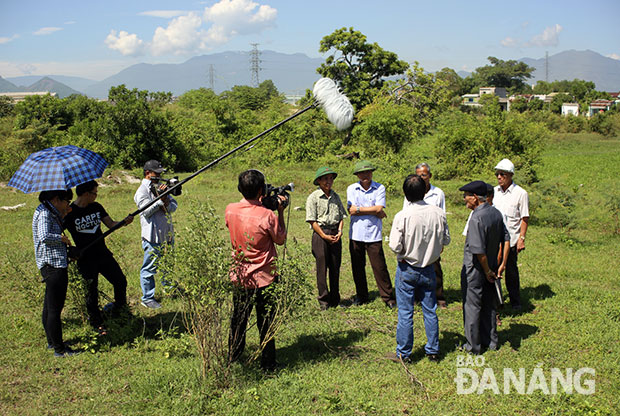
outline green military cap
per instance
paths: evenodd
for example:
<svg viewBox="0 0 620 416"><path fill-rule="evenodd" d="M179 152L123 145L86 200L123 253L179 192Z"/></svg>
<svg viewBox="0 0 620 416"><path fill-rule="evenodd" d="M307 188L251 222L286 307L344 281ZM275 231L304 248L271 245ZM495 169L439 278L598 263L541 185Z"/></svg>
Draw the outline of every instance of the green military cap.
<svg viewBox="0 0 620 416"><path fill-rule="evenodd" d="M318 181L317 181L319 178L328 174L333 174L335 179L337 177L337 173L332 169L326 166L324 166L317 169L313 183L315 184L313 185L318 185Z"/></svg>
<svg viewBox="0 0 620 416"><path fill-rule="evenodd" d="M365 160L361 160L361 161L356 162L353 173L355 174L366 171L372 171L376 170L376 167L369 161Z"/></svg>

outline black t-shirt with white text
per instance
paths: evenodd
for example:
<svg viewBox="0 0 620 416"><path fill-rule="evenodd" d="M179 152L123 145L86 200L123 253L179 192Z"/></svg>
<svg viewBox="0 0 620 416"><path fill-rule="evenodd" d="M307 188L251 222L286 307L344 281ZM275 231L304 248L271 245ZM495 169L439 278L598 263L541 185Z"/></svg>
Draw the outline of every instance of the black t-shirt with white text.
<svg viewBox="0 0 620 416"><path fill-rule="evenodd" d="M101 228L102 221L108 214L101 204L94 202L82 208L73 203L71 205L72 210L64 219L64 227L69 230L75 244L78 249L85 247L103 234ZM105 244L103 238L100 242L88 249L83 255L90 257L94 255L100 255L109 252Z"/></svg>

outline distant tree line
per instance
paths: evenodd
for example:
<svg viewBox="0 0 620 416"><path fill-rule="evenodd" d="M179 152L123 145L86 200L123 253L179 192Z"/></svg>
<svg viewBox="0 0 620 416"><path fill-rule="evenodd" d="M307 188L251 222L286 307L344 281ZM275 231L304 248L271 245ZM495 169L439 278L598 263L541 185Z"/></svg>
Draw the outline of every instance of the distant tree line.
<svg viewBox="0 0 620 416"><path fill-rule="evenodd" d="M591 119L557 116L562 102L573 101L583 103L594 98L604 98L591 82L579 80L538 83L533 90L526 83L534 69L521 62L500 60L489 56L489 64L476 69L470 76L462 78L450 67L429 74L416 62L410 65L375 43L369 43L363 34L351 28L342 28L323 38L319 50L329 55L316 72L336 80L357 110L352 128L343 133L337 132L319 109L310 111L274 131L257 145L258 150L242 156L259 163L316 161L325 155L357 152L364 157L384 160L395 174L409 173L411 161L408 154L411 143L430 137L437 139L434 155L441 165L434 173L439 179L470 175L487 169L497 158L510 157L530 181L536 179L535 168L545 139L550 131L572 132L592 131L611 136L620 134L620 117L615 110ZM49 96L30 96L16 105L0 97L0 179L7 180L28 154L46 147L73 144L99 152L113 167L131 169L141 167L146 160L155 158L178 171L193 171L292 114L299 107L286 103L272 81L268 80L256 87L237 86L218 95L206 88L188 91L172 103L172 93L142 91L121 85L110 88L107 102L76 95L61 99ZM544 94L561 91L552 102L544 106L541 100L516 99L510 113L500 112L496 96L487 95L481 98L482 109L473 113L460 111L461 95L477 91L480 86L505 87L509 93ZM312 102L312 95L310 89L297 105L304 106Z"/></svg>

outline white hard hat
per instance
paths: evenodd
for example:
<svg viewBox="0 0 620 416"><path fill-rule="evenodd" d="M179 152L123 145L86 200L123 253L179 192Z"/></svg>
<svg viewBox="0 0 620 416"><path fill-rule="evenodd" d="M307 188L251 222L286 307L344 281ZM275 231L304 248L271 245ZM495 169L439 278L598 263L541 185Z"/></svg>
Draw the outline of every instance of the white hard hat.
<svg viewBox="0 0 620 416"><path fill-rule="evenodd" d="M500 170L506 172L513 173L514 175L514 164L508 159L502 159L497 165L494 169L496 170Z"/></svg>

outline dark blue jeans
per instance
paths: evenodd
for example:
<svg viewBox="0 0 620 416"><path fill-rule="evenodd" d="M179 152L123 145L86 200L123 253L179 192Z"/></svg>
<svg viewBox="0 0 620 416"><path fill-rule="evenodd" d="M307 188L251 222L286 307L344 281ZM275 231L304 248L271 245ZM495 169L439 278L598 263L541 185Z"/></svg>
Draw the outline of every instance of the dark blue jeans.
<svg viewBox="0 0 620 416"><path fill-rule="evenodd" d="M439 333L438 327L436 291L436 283L434 267L432 264L423 268L414 267L405 262L398 262L395 279L396 299L398 307L398 321L396 333L397 347L396 351L397 355L406 358L411 355L413 344L413 322L414 300L421 300L424 323L427 339L425 350L426 354L439 354L439 343L438 339Z"/></svg>

